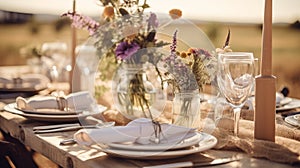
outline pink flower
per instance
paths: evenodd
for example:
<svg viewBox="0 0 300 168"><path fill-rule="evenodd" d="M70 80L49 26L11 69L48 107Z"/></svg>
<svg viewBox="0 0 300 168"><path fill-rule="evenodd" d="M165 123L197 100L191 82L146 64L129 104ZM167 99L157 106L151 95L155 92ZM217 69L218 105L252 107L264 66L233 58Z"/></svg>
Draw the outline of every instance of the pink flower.
<svg viewBox="0 0 300 168"><path fill-rule="evenodd" d="M62 15L63 16L69 17L72 21L72 26L76 28L83 29L85 29L84 28L88 30L90 35L94 34L94 33L97 29L100 26L98 22L87 16L85 16L75 13L69 12Z"/></svg>

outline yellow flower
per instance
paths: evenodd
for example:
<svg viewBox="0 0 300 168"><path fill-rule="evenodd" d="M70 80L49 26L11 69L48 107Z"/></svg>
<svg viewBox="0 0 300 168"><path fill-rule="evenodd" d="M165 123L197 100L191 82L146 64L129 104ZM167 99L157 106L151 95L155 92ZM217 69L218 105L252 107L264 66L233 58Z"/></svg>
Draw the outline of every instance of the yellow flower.
<svg viewBox="0 0 300 168"><path fill-rule="evenodd" d="M187 56L188 55L184 52L181 52L180 55L181 58L186 58Z"/></svg>
<svg viewBox="0 0 300 168"><path fill-rule="evenodd" d="M216 48L216 53L222 53L220 54L228 52L232 52L232 48L231 50L230 46L227 46L223 48Z"/></svg>
<svg viewBox="0 0 300 168"><path fill-rule="evenodd" d="M110 6L105 6L105 8L104 8L102 16L106 19L107 18L113 18L114 16L114 7Z"/></svg>
<svg viewBox="0 0 300 168"><path fill-rule="evenodd" d="M193 48L189 48L188 51L188 53L193 53L194 51L194 49Z"/></svg>
<svg viewBox="0 0 300 168"><path fill-rule="evenodd" d="M173 9L169 11L169 15L170 15L172 19L177 19L181 17L182 15L182 11L179 9Z"/></svg>

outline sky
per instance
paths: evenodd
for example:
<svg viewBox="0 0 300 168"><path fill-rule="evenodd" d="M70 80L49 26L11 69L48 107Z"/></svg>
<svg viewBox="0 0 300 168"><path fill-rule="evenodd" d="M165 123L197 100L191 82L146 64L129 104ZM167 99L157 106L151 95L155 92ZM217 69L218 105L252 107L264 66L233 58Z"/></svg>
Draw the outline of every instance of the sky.
<svg viewBox="0 0 300 168"><path fill-rule="evenodd" d="M183 18L188 19L204 21L234 22L249 23L263 23L264 4L264 0L149 0L147 1L151 8L147 10L159 13L168 13L169 10L175 8L183 10ZM72 9L73 0L0 0L0 10L28 13L43 14L50 14L59 15ZM300 0L273 0L273 22L276 23L280 22L288 23L292 23L300 19ZM91 16L97 16L101 14L102 7L97 4L97 0L76 0L77 8L78 13L79 13Z"/></svg>

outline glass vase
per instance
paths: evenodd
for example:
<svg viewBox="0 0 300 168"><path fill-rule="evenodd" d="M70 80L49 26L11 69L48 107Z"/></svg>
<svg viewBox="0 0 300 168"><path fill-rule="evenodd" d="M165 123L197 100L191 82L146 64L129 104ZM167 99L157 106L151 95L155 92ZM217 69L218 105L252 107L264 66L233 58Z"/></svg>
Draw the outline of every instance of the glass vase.
<svg viewBox="0 0 300 168"><path fill-rule="evenodd" d="M163 104L160 104L163 97L166 97L160 94L163 93L157 89L153 83L149 80L144 65L122 65L117 72L117 79L114 80L116 86L113 90L115 105L118 110L128 119L145 118L154 118L158 116L161 111L157 109Z"/></svg>
<svg viewBox="0 0 300 168"><path fill-rule="evenodd" d="M197 91L181 91L183 92L176 93L173 102L173 106L172 110L173 114L172 123L176 125L183 126L191 128L198 128L200 120L200 102L201 98L199 92Z"/></svg>

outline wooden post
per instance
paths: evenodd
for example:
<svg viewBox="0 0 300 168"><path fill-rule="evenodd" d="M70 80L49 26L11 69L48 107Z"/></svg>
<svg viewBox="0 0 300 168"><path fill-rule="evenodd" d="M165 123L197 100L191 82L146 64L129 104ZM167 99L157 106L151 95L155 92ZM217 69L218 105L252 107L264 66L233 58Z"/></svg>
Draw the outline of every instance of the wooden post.
<svg viewBox="0 0 300 168"><path fill-rule="evenodd" d="M255 123L254 138L264 140L275 141L275 118L276 108L275 110L276 104L276 78L272 74L272 0L265 0L265 8L263 28L262 48L261 67L261 71L260 75L256 79L255 102Z"/></svg>
<svg viewBox="0 0 300 168"><path fill-rule="evenodd" d="M76 29L73 25L71 28L72 34L71 33L72 38L71 45L71 66L72 68L70 72L69 79L69 88L70 86L69 92L72 93L73 89L73 78L76 60L76 56L75 49L77 44L76 39L77 39L76 34ZM73 0L73 14L76 14L76 0Z"/></svg>

